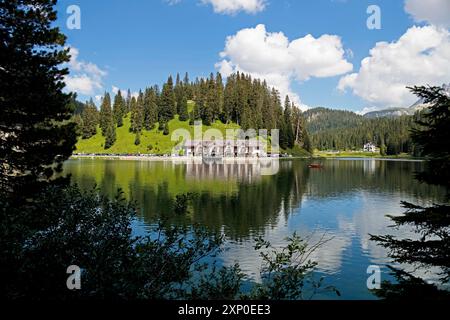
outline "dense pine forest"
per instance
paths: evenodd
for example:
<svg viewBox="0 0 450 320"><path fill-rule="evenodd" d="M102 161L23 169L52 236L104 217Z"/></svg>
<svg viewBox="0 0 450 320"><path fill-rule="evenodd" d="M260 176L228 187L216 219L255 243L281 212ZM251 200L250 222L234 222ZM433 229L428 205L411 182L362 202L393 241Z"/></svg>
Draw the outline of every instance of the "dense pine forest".
<svg viewBox="0 0 450 320"><path fill-rule="evenodd" d="M170 75L161 88L157 85L151 86L132 95L130 91L123 93L119 90L113 98L106 92L99 108L91 101L84 104L72 99L75 120L78 125L78 133L82 140L90 139L99 132L103 138L102 148L107 152L117 142L117 129L127 124L127 132L133 134L134 145L140 146L143 134L152 131L167 137L175 127L169 127L170 122L175 119L180 123L184 122L191 126L200 119L205 126L216 124L233 125L244 130L253 129L280 129L280 147L287 152L297 148L310 152L314 149L321 150L361 150L365 143L372 142L380 149L381 155L396 155L402 153L407 153L418 156L420 152L411 141L410 132L419 114L411 116L368 118L350 111L316 108L303 112L287 96L282 100L278 91L268 86L266 82L238 72L229 76L225 83L220 72L207 78L197 78L191 82L187 73L182 80L178 73L175 80Z"/></svg>
<svg viewBox="0 0 450 320"><path fill-rule="evenodd" d="M321 150L361 150L365 143L371 142L378 146L382 155L396 155L402 153L407 153L418 156L420 152L411 141L410 131L414 126L414 122L419 116L419 114L411 116L368 118L350 111L334 110L323 108L315 108L307 111L303 114L306 120L306 128L314 148Z"/></svg>
<svg viewBox="0 0 450 320"><path fill-rule="evenodd" d="M166 136L170 134L169 123L172 119L188 122L191 126L196 121L201 120L204 125L208 126L216 122L220 122L224 124L235 124L244 130L253 129L257 130L262 129L280 129L280 147L285 150L299 147L309 151L312 150L305 127L305 122L300 109L286 96L283 102L277 90L268 86L266 82L255 79L248 75L239 72L229 76L225 84L220 73L211 74L209 78L198 78L194 81L190 81L187 72L182 80L178 73L174 82L171 75L161 88L156 85L140 91L137 96L133 96L129 90L125 93L119 92L112 98L109 93L105 93L98 111L93 101L87 102L81 112L77 112L75 116L82 139L88 139L93 137L99 129L105 138L104 149L109 149L117 140L116 129L122 127L125 119L130 121L130 130L135 136L135 145L140 144L140 137L144 131L150 131L156 128ZM80 109L77 102L71 102L75 104L76 111Z"/></svg>

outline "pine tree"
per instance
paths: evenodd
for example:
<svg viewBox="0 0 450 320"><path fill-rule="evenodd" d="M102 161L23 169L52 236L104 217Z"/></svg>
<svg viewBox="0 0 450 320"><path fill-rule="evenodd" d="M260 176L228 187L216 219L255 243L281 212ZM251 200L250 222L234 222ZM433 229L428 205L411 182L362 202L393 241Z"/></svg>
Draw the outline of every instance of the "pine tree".
<svg viewBox="0 0 450 320"><path fill-rule="evenodd" d="M183 85L184 93L185 97L189 100L191 100L193 99L193 95L191 83L190 82L188 73L186 71L183 81Z"/></svg>
<svg viewBox="0 0 450 320"><path fill-rule="evenodd" d="M105 134L105 143L104 147L105 149L109 149L115 143L116 139L116 127L113 121L112 117L111 116L111 120L107 127Z"/></svg>
<svg viewBox="0 0 450 320"><path fill-rule="evenodd" d="M93 136L97 133L97 126L99 123L99 116L98 111L92 99L88 102L86 102L86 105L83 111L81 116L82 118L82 126L81 135L83 139L88 139Z"/></svg>
<svg viewBox="0 0 450 320"><path fill-rule="evenodd" d="M180 79L179 74L177 74L177 78L175 87L174 89L174 93L176 101L176 114L181 115L182 110L185 106L185 103L187 103L187 100L185 96L185 91L183 87L183 85Z"/></svg>
<svg viewBox="0 0 450 320"><path fill-rule="evenodd" d="M286 96L285 100L284 113L284 121L286 144L287 148L293 148L295 140L295 139L292 126L292 111L289 96Z"/></svg>
<svg viewBox="0 0 450 320"><path fill-rule="evenodd" d="M205 125L209 125L213 123L215 119L215 116L219 116L218 107L217 94L216 92L214 74L213 76L212 72L210 78L206 81L205 85L205 89L203 101L200 103L201 107L201 117Z"/></svg>
<svg viewBox="0 0 450 320"><path fill-rule="evenodd" d="M224 88L222 76L219 72L217 72L216 77L215 87L216 93L216 97L217 105L215 110L216 114L215 113L216 120L223 111L224 101Z"/></svg>
<svg viewBox="0 0 450 320"><path fill-rule="evenodd" d="M176 105L175 96L173 88L173 83L172 76L169 76L167 83L164 84L159 101L159 114L158 118L160 122L166 123L172 119L176 113Z"/></svg>
<svg viewBox="0 0 450 320"><path fill-rule="evenodd" d="M131 101L131 122L130 131L134 133L141 132L144 122L144 98L142 92L140 92L137 99L134 96Z"/></svg>
<svg viewBox="0 0 450 320"><path fill-rule="evenodd" d="M122 97L120 89L114 98L113 111L114 120L118 127L122 127L123 125L123 118L125 114L126 110L126 107L124 99Z"/></svg>
<svg viewBox="0 0 450 320"><path fill-rule="evenodd" d="M125 103L125 112L124 117L127 117L128 113L132 112L131 111L131 105L132 95L130 89L127 90L127 95Z"/></svg>
<svg viewBox="0 0 450 320"><path fill-rule="evenodd" d="M153 129L155 125L158 120L158 115L157 96L154 88L149 88L145 90L144 105L144 125L145 129L149 131L149 130Z"/></svg>
<svg viewBox="0 0 450 320"><path fill-rule="evenodd" d="M105 136L108 129L111 124L111 122L114 123L113 116L111 108L111 101L109 93L105 93L104 97L103 97L100 109L100 127L102 131L102 135Z"/></svg>
<svg viewBox="0 0 450 320"><path fill-rule="evenodd" d="M182 121L187 121L189 118L188 110L188 106L186 96L183 95L180 102L179 100L177 103L177 106L179 103L179 120Z"/></svg>
<svg viewBox="0 0 450 320"><path fill-rule="evenodd" d="M1 1L0 44L0 187L0 192L21 197L28 196L52 179L55 173L61 171L62 164L72 153L76 141L75 124L69 121L73 111L69 104L71 95L63 93L65 77L69 72L62 64L69 61L69 49L63 49L66 38L55 25L56 13L51 0L41 0L38 7L30 1Z"/></svg>

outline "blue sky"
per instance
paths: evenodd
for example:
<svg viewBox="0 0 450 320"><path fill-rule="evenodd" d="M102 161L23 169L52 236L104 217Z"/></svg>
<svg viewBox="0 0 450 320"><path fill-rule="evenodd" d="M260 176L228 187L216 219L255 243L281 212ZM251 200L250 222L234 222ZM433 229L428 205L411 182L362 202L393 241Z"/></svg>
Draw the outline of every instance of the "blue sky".
<svg viewBox="0 0 450 320"><path fill-rule="evenodd" d="M218 61L227 60L237 70L247 71L240 54L241 50L246 60L251 52L248 48L233 47L226 56L220 56L226 45L227 37L235 35L241 30L263 24L267 33L281 32L290 41L312 35L313 39L318 39L325 34L337 36L340 40L339 47L346 52L337 59L352 65L351 69L329 74L325 77L317 76L317 62L312 66L303 64L296 66L295 57L307 57L310 51L293 56L294 61L287 68L280 60L280 71L276 71L276 65L271 69L289 83L289 87L281 91L297 95L302 103L309 106L323 106L357 111L367 107L381 108L411 101L404 92L397 100L382 98L376 90L383 92L383 88L369 89L348 80L346 92L338 89L340 79L346 75L359 72L362 59L371 56L370 51L379 41L396 42L412 27L423 28L434 23L414 18L405 11L405 0L319 0L309 1L269 0L262 2L265 9L254 12L237 11L230 13L219 12L212 4L204 0L152 1L132 0L61 0L57 6L59 14L58 24L68 37L67 43L77 50L78 67L73 70L73 76L93 77L96 84L92 89L79 89L79 95L81 99L99 95L116 87L136 91L149 85L160 84L171 74L189 72L191 78L208 75L219 70ZM381 10L381 30L369 30L365 24L369 16L366 12L368 5L377 4ZM81 10L81 30L69 30L65 24L69 15L65 12L69 5L78 5ZM434 48L441 56L447 54L448 29L446 25L432 35L441 36L439 43L425 44ZM430 75L421 79L411 70L411 79L426 83L446 81L445 75L436 78ZM303 80L286 74L290 69L313 68ZM85 66L95 66L102 73L93 76ZM360 72L358 82L368 81L367 76ZM408 78L399 66L400 75L391 79ZM260 70L251 69L252 73L264 74L264 65ZM410 58L423 58L420 49L416 55ZM387 83L385 87L395 87L396 83ZM387 53L398 54L392 47ZM261 57L270 63L272 57ZM381 75L372 81L387 78ZM426 32L419 29L410 32ZM232 2L241 0L222 0ZM439 60L437 56L431 63ZM377 66L374 58L373 68Z"/></svg>

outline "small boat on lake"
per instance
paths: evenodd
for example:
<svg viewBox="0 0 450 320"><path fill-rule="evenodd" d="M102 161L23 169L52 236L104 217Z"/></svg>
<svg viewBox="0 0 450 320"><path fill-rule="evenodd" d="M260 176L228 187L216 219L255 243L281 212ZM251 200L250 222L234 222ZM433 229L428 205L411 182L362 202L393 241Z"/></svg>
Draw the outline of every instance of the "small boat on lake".
<svg viewBox="0 0 450 320"><path fill-rule="evenodd" d="M309 164L308 167L314 169L321 169L325 167L321 164L313 163L314 164Z"/></svg>

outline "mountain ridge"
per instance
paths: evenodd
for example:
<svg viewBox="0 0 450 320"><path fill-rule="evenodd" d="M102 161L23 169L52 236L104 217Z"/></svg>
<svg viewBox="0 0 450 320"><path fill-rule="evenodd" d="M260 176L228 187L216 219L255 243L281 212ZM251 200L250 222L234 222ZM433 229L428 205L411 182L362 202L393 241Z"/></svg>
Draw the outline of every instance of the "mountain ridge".
<svg viewBox="0 0 450 320"><path fill-rule="evenodd" d="M418 111L422 110L428 107L429 105L424 103L422 98L415 102L415 103L408 107L400 107L388 108L380 110L369 112L362 115L367 118L393 117L397 117L405 115L414 115ZM440 87L450 95L450 83L448 84L444 84Z"/></svg>

